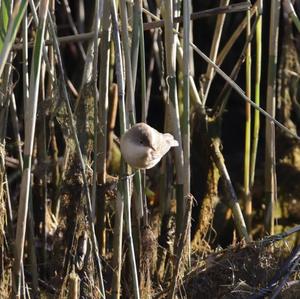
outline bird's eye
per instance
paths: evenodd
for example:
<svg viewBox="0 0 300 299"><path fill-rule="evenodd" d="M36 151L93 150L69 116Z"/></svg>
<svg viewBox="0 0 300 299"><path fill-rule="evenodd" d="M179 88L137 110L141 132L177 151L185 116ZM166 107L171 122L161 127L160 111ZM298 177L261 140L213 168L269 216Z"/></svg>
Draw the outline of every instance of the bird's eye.
<svg viewBox="0 0 300 299"><path fill-rule="evenodd" d="M140 140L139 143L142 144L143 144L143 140Z"/></svg>

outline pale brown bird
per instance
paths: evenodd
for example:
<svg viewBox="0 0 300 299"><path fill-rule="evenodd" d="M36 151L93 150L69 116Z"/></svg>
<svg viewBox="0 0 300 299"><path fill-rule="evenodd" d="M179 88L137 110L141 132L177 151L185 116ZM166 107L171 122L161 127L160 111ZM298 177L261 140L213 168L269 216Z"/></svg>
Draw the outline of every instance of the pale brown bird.
<svg viewBox="0 0 300 299"><path fill-rule="evenodd" d="M172 147L176 147L179 145L178 141L174 139L173 135L166 133L160 133L155 129L145 123L141 122L136 124L129 129L121 138L120 142L121 152L126 162L131 166L135 168L142 169L148 169L154 167L161 159L170 149Z"/></svg>

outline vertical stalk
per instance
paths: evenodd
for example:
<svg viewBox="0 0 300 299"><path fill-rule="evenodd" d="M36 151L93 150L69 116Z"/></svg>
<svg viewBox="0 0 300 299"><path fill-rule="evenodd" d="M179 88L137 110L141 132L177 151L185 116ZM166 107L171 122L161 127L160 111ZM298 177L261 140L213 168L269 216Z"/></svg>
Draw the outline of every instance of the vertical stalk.
<svg viewBox="0 0 300 299"><path fill-rule="evenodd" d="M245 195L244 193L245 199L244 197L245 205L245 215L247 228L249 233L251 234L251 228L252 206L252 202L250 194L250 176L249 178L250 172L250 159L251 137L251 106L248 101L245 105L245 138L244 161L244 189ZM251 96L251 42L249 42L247 46L246 53L246 95L250 100ZM248 9L247 14L247 29L246 40L248 40L250 36L251 32L251 19L250 12Z"/></svg>
<svg viewBox="0 0 300 299"><path fill-rule="evenodd" d="M103 8L102 29L101 33L100 50L99 91L99 103L98 101L99 109L98 113L99 123L99 129L97 133L98 147L95 157L95 163L97 163L97 180L98 184L102 185L101 189L103 191L98 200L93 202L97 220L97 226L99 230L99 237L100 253L105 254L106 233L105 230L105 205L104 186L106 182L107 140L108 140L107 133L108 98L109 86L109 75L110 53L111 27L110 16L110 5L109 1L104 1Z"/></svg>
<svg viewBox="0 0 300 299"><path fill-rule="evenodd" d="M144 32L142 12L142 1L138 0L139 4L138 13L139 11L138 21L138 25L140 29L139 39L140 39L139 43L140 55L141 77L141 110L142 117L141 115L142 122L147 122L148 107L146 91L147 91L145 59L145 51L144 36ZM141 193L143 204L143 226L148 226L149 224L148 215L147 200L145 192L146 184L146 171L142 169L141 174L141 183L142 189Z"/></svg>
<svg viewBox="0 0 300 299"><path fill-rule="evenodd" d="M192 70L190 69L189 83L190 87L190 95L192 102L192 103L196 103L202 106L203 105L198 92L194 79L192 75ZM180 44L179 40L177 40L177 62L180 68L180 69L184 69L183 64L183 50ZM190 59L190 64L191 62L191 57Z"/></svg>
<svg viewBox="0 0 300 299"><path fill-rule="evenodd" d="M141 88L142 116L142 121L146 123L148 111L148 105L146 101L146 94L147 90L146 86L147 86L146 80L146 76L145 57L145 53L144 34L143 19L142 15L142 11L140 8L139 22L140 32L141 30L140 37L140 54L141 74Z"/></svg>
<svg viewBox="0 0 300 299"><path fill-rule="evenodd" d="M176 224L176 235L178 236L182 231L185 206L183 192L183 182L184 178L183 167L183 155L181 133L180 128L179 113L176 78L176 44L173 29L173 4L171 0L166 0L164 3L164 13L163 17L165 22L165 32L166 66L166 80L168 88L168 99L166 105L167 115L168 113L167 124L171 128L171 132L179 143L179 146L175 148L176 185L176 199L177 203Z"/></svg>
<svg viewBox="0 0 300 299"><path fill-rule="evenodd" d="M113 31L113 36L115 45L116 73L118 83L119 101L120 132L121 135L125 133L127 126L126 114L125 101L125 90L123 74L123 64L122 55L119 32L118 29L117 14L116 10L115 1L111 0L111 11ZM123 160L121 170L121 177L126 178L120 182L119 189L124 201L124 208L126 229L128 235L129 249L130 261L132 273L133 287L134 297L137 299L141 298L140 297L138 278L133 240L132 233L131 223L130 202L130 194L129 179L127 174L126 176L126 166ZM123 10L126 9L124 0L122 0ZM125 58L130 59L129 52L125 56ZM126 13L127 12L123 11L123 18L126 17ZM127 72L131 72L127 68ZM126 32L127 30L127 24L126 26Z"/></svg>
<svg viewBox="0 0 300 299"><path fill-rule="evenodd" d="M135 124L136 120L135 111L135 107L134 92L132 76L132 65L131 61L129 41L128 26L128 20L127 9L125 0L121 0L120 3L121 20L122 36L122 40L124 55L125 62L126 84L126 96L127 94L126 103L126 109L128 113L128 120L131 125ZM142 190L141 177L141 173L138 169L134 177L134 184L137 194L137 200L136 204L137 208L137 215L139 220L143 215L143 205ZM138 49L138 42L137 47Z"/></svg>
<svg viewBox="0 0 300 299"><path fill-rule="evenodd" d="M262 18L263 2L264 1L260 0L257 9L258 19L256 27L256 72L255 77L256 75L255 88L255 103L260 107L260 94L261 72L261 67L262 45ZM250 187L252 188L254 184L255 174L256 159L257 155L258 142L260 127L260 115L259 111L255 109L254 114L254 125L253 129L252 150L251 156L250 175Z"/></svg>
<svg viewBox="0 0 300 299"><path fill-rule="evenodd" d="M48 0L46 0L41 2L40 11L40 20L35 41L35 46L34 46L30 80L29 99L28 105L26 105L25 118L25 133L24 156L24 168L21 185L20 200L18 211L18 215L16 239L16 255L14 267L13 286L15 295L20 297L20 285L21 269L23 261L27 217L30 186L30 181L31 165L33 150L36 120L40 75L42 51L41 51L44 38L46 19L48 7Z"/></svg>
<svg viewBox="0 0 300 299"><path fill-rule="evenodd" d="M131 57L132 66L131 68L132 74L133 90L135 91L136 80L137 70L139 51L139 45L141 40L140 37L141 33L140 18L141 12L142 0L136 0L134 1L133 12L132 36Z"/></svg>
<svg viewBox="0 0 300 299"><path fill-rule="evenodd" d="M190 102L189 75L190 69L189 65L190 59L189 43L190 39L190 22L189 18L190 14L190 5L189 1L184 1L183 16L184 20L183 33L184 34L183 39L183 49L184 79L183 77L184 84L183 89L184 87L184 100L183 123L183 138L184 160L184 171L185 175L184 186L184 196L188 195L190 192Z"/></svg>
<svg viewBox="0 0 300 299"><path fill-rule="evenodd" d="M94 160L93 175L92 196L91 201L92 217L94 222L96 214L95 208L96 208L97 187L98 165L97 159L98 161L99 137L99 125L100 119L98 118L99 112L99 103L98 76L98 63L99 41L100 21L102 17L103 9L103 1L97 0L95 2L95 10L93 24L94 37L93 38L93 51L92 58L93 56L92 69L92 77L93 95L94 99L93 103L94 115L94 133L93 144ZM103 221L102 226L102 232L104 231L105 221L105 196L101 196L102 208L103 212L101 220ZM105 239L101 238L100 243L100 254L105 254ZM104 237L104 233L100 236Z"/></svg>
<svg viewBox="0 0 300 299"><path fill-rule="evenodd" d="M93 175L92 198L92 214L94 219L95 214L95 210L94 210L96 198L97 182L97 174L98 170L97 168L98 164L97 161L98 141L99 143L98 136L98 130L99 126L98 111L99 100L98 83L97 84L98 76L98 48L99 40L100 20L102 13L102 8L100 5L104 3L100 0L96 0L95 5L95 11L93 27L94 34L93 43L93 54L92 77L92 81L94 100L94 145L93 143L94 159L95 163L94 164Z"/></svg>
<svg viewBox="0 0 300 299"><path fill-rule="evenodd" d="M110 4L108 1L104 1L103 8L102 31L101 30L102 36L100 44L100 62L99 85L99 98L101 102L99 101L99 123L101 130L98 131L99 146L98 151L99 155L97 155L98 171L98 179L101 184L106 183L106 169L107 147L107 126L108 104L109 80L110 51L111 30L110 13Z"/></svg>
<svg viewBox="0 0 300 299"><path fill-rule="evenodd" d="M23 63L22 64L22 75L23 81L22 79L23 85L23 103L24 111L25 111L29 96L29 85L28 64L28 25L27 8L26 10L23 17L22 26L22 37L23 41L22 56Z"/></svg>
<svg viewBox="0 0 300 299"><path fill-rule="evenodd" d="M59 192L60 180L62 172L60 172L58 159L59 151L56 137L55 126L55 120L51 117L49 124L49 137L52 150L53 165L51 168L52 176L52 180L54 187L55 192L53 198L51 205L51 212L53 210L58 219L60 205L61 196L58 196ZM52 45L48 47L48 52L50 72L54 77L56 75L55 68L55 60L54 49ZM53 79L48 81L47 88L47 95L51 98L55 97L54 96L55 84ZM56 0L52 0L49 4L49 11L51 15L55 15L55 6Z"/></svg>
<svg viewBox="0 0 300 299"><path fill-rule="evenodd" d="M47 231L46 227L47 217L47 166L45 166L41 172L41 184L38 189L39 189L39 197L43 213L42 232L42 262L44 265L42 268L42 277L44 278L46 277L47 253ZM37 158L38 163L41 165L46 162L47 155L46 126L45 113L41 113L37 120L37 125L39 129L36 133ZM41 65L41 81L39 94L40 102L44 102L46 98L45 89L45 77L46 73L45 62L43 61ZM46 31L45 36L48 35Z"/></svg>
<svg viewBox="0 0 300 299"><path fill-rule="evenodd" d="M33 200L32 195L32 188L30 189L29 200L29 207L27 225L28 225L28 229L27 231L29 252L28 252L30 264L30 269L32 277L32 289L34 297L35 298L37 298L39 294L38 285L38 268L36 252L35 247L34 226ZM33 181L33 175L31 175L31 184Z"/></svg>
<svg viewBox="0 0 300 299"><path fill-rule="evenodd" d="M121 24L122 32L121 31L122 36L122 40L124 55L125 62L126 84L126 106L129 117L129 120L130 124L134 124L136 122L135 111L134 90L133 91L132 73L131 68L132 66L131 61L129 41L128 24L128 20L126 2L125 0L121 0L120 3Z"/></svg>
<svg viewBox="0 0 300 299"><path fill-rule="evenodd" d="M113 247L113 269L114 269L113 273L112 290L112 298L114 299L118 299L120 298L121 286L121 280L122 258L122 243L123 225L124 203L123 199L122 199L120 194L118 194L117 197L115 204L116 215L115 216L114 232Z"/></svg>
<svg viewBox="0 0 300 299"><path fill-rule="evenodd" d="M184 165L184 180L183 185L184 195L185 199L190 193L190 87L189 83L190 69L189 65L190 61L190 49L189 45L190 41L190 1L184 1L183 4L183 62L184 66L183 79L184 98L183 99L184 103L183 120L182 128L183 134L183 143ZM188 231L187 235L188 259L190 265L190 231L190 227L187 227Z"/></svg>
<svg viewBox="0 0 300 299"><path fill-rule="evenodd" d="M189 49L190 53L189 55L190 59L189 63L190 73L190 80L194 78L195 71L194 70L194 63L193 50L190 46ZM193 41L193 21L190 20L190 27L189 31L190 37L190 41ZM192 0L189 0L189 6L190 14L193 10L193 5Z"/></svg>
<svg viewBox="0 0 300 299"><path fill-rule="evenodd" d="M265 192L268 205L266 220L266 229L270 234L274 234L274 206L277 195L276 172L275 142L275 129L274 122L266 119L265 143ZM269 45L268 68L267 104L266 110L273 118L275 117L276 101L275 95L276 89L276 73L277 67L278 45L279 23L280 10L281 0L273 0L271 3L271 15L270 22Z"/></svg>

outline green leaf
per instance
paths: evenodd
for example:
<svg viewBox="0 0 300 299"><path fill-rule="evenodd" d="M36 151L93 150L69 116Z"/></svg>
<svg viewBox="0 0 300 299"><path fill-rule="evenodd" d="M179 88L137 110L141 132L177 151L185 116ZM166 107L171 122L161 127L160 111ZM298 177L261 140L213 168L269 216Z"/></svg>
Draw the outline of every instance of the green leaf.
<svg viewBox="0 0 300 299"><path fill-rule="evenodd" d="M8 56L14 42L21 22L25 12L28 4L28 0L21 0L17 1L14 7L13 12L9 21L9 23L2 46L0 49L0 78L1 76ZM3 5L3 11L8 8L6 7L4 8L5 5ZM9 2L11 2L8 0L4 0ZM5 2L0 2L3 3Z"/></svg>
<svg viewBox="0 0 300 299"><path fill-rule="evenodd" d="M3 0L2 2L1 0L0 11L0 53L2 50L3 46L5 37L7 32L9 20L9 16L11 7L11 1L9 0Z"/></svg>

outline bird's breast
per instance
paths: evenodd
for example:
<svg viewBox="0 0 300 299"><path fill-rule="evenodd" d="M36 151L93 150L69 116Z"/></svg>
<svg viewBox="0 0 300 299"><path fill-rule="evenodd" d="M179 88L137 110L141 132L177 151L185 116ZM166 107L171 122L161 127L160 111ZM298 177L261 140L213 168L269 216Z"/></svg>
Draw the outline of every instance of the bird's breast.
<svg viewBox="0 0 300 299"><path fill-rule="evenodd" d="M149 152L148 154L148 150L149 149L144 146L137 145L130 142L121 142L121 151L124 158L127 163L133 167L138 168L145 168L147 167Z"/></svg>

